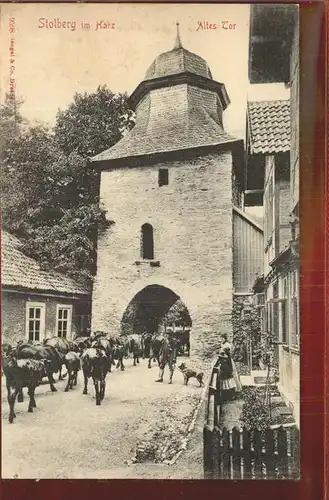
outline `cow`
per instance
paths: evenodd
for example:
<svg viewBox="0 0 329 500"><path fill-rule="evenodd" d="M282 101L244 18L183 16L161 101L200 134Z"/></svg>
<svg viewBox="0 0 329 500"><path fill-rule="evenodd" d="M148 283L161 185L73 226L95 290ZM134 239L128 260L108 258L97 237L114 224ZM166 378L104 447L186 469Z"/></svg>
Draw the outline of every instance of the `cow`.
<svg viewBox="0 0 329 500"><path fill-rule="evenodd" d="M72 341L73 345L73 351L77 352L81 354L87 348L91 347L92 342L92 338L90 337L77 337Z"/></svg>
<svg viewBox="0 0 329 500"><path fill-rule="evenodd" d="M36 408L35 396L35 390L38 385L47 372L47 368L48 360L24 359L17 359L12 353L9 356L3 357L3 369L6 379L7 395L10 412L9 415L9 423L12 423L16 417L15 408L16 395L22 394L23 386L28 388L29 401L28 412L33 412L33 408Z"/></svg>
<svg viewBox="0 0 329 500"><path fill-rule="evenodd" d="M14 356L18 359L25 359L46 360L46 375L49 381L51 391L56 392L57 390L54 385L55 381L53 377L53 374L58 372L61 366L61 358L59 354L56 349L52 346L48 345L35 345L28 343L19 344L13 352ZM19 403L23 401L23 394L21 393L18 398Z"/></svg>
<svg viewBox="0 0 329 500"><path fill-rule="evenodd" d="M111 345L113 350L113 354L112 359L114 365L117 360L116 369L121 368L121 372L125 370L124 362L123 359L129 355L129 338L125 335L106 334L106 337L109 341Z"/></svg>
<svg viewBox="0 0 329 500"><path fill-rule="evenodd" d="M77 376L78 372L80 369L80 357L77 353L73 351L69 351L69 352L65 354L64 360L64 364L67 370L68 375L68 379L67 384L65 388L65 392L68 392L69 389L73 389L73 385L77 385Z"/></svg>
<svg viewBox="0 0 329 500"><path fill-rule="evenodd" d="M141 336L142 345L143 353L143 359L148 358L149 358L150 354L151 346L151 341L153 334L148 332L143 332Z"/></svg>
<svg viewBox="0 0 329 500"><path fill-rule="evenodd" d="M148 367L150 370L151 366L152 359L157 361L159 365L159 357L162 344L164 337L165 336L161 333L154 333L152 336L150 343L150 348L148 364Z"/></svg>
<svg viewBox="0 0 329 500"><path fill-rule="evenodd" d="M84 378L84 385L83 394L87 394L88 379L92 377L95 389L96 399L96 405L99 406L104 397L105 393L106 377L108 370L108 359L103 349L95 348L91 347L86 349L82 354L80 359L81 361L81 367L83 372Z"/></svg>
<svg viewBox="0 0 329 500"><path fill-rule="evenodd" d="M142 341L141 336L137 334L132 334L134 335L129 335L129 351L132 353L133 357L133 366L136 366L136 363L139 364L139 359L143 354L143 345Z"/></svg>
<svg viewBox="0 0 329 500"><path fill-rule="evenodd" d="M44 340L44 345L51 346L55 348L56 348L57 352L58 352L61 359L61 363L59 371L59 375L58 380L63 380L63 379L66 375L65 373L62 377L62 367L65 363L64 364L64 359L66 354L74 349L74 345L73 342L65 338L61 337L53 337Z"/></svg>
<svg viewBox="0 0 329 500"><path fill-rule="evenodd" d="M105 354L108 361L108 371L111 372L112 362L114 358L114 349L109 339L103 336L97 336L97 339L92 342L91 344L91 348L94 348L102 350Z"/></svg>
<svg viewBox="0 0 329 500"><path fill-rule="evenodd" d="M163 382L163 378L165 366L168 364L169 372L169 384L172 384L172 380L176 362L177 355L177 351L179 346L179 342L177 340L172 334L167 334L169 335L164 335L161 341L161 345L158 358L159 368L159 377L155 382Z"/></svg>

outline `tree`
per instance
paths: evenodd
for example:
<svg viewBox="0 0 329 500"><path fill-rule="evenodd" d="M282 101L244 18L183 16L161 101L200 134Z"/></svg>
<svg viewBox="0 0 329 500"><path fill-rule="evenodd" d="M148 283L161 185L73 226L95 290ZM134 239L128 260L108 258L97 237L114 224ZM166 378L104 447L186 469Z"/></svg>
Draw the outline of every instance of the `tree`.
<svg viewBox="0 0 329 500"><path fill-rule="evenodd" d="M2 164L2 197L3 223L6 229L24 237L24 251L30 256L39 260L44 268L52 267L90 284L96 269L97 230L106 227L111 224L99 203L99 175L88 160L88 156L110 147L118 140L125 129L131 126L131 113L127 107L125 95L116 96L105 87L99 87L94 94L75 95L73 102L66 111L59 112L54 130L42 125L28 127L12 137L5 145ZM13 116L8 110L0 116L1 127L6 125L9 116L12 124Z"/></svg>
<svg viewBox="0 0 329 500"><path fill-rule="evenodd" d="M187 327L191 327L192 323L188 310L184 304L181 299L177 299L177 301L171 306L169 310L166 314L163 320L163 324L171 324L175 323L179 325Z"/></svg>
<svg viewBox="0 0 329 500"><path fill-rule="evenodd" d="M61 149L67 154L75 152L84 157L91 157L113 146L122 136L125 131L134 125L133 115L132 111L127 107L127 94L114 94L105 86L99 86L95 92L90 94L75 94L72 102L66 110L58 112L54 131L56 139Z"/></svg>

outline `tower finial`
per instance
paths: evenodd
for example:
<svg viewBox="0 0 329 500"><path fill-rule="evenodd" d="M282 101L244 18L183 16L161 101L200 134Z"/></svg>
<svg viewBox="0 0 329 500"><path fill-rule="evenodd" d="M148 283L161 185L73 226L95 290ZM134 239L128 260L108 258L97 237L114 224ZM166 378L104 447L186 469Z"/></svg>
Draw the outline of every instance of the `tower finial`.
<svg viewBox="0 0 329 500"><path fill-rule="evenodd" d="M177 49L182 48L182 45L180 37L179 26L179 22L176 23L177 28L177 32L175 44L174 49Z"/></svg>

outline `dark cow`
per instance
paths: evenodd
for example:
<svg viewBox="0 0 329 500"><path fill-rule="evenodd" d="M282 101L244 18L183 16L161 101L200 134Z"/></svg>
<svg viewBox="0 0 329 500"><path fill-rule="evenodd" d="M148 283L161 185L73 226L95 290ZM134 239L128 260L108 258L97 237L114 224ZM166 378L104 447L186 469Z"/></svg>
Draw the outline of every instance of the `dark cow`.
<svg viewBox="0 0 329 500"><path fill-rule="evenodd" d="M61 358L59 354L56 349L52 346L48 345L37 345L26 343L21 343L13 352L17 359L28 359L43 360L47 361L46 366L46 375L49 381L51 391L55 392L57 391L53 384L56 383L54 379L53 374L58 372L61 366ZM19 397L18 401L23 401Z"/></svg>
<svg viewBox="0 0 329 500"><path fill-rule="evenodd" d="M3 358L3 370L6 378L7 396L10 410L9 417L9 423L13 423L14 419L16 416L14 409L17 394L22 394L23 387L28 387L29 402L28 411L33 413L33 408L36 408L35 396L35 389L47 372L46 366L48 362L47 360L23 359L16 359L12 354Z"/></svg>
<svg viewBox="0 0 329 500"><path fill-rule="evenodd" d="M142 345L143 353L143 359L148 358L149 358L150 354L151 346L151 341L153 334L154 333L144 332L141 336Z"/></svg>
<svg viewBox="0 0 329 500"><path fill-rule="evenodd" d="M77 352L81 354L87 348L91 347L92 342L92 338L90 337L76 337L73 341L73 351Z"/></svg>
<svg viewBox="0 0 329 500"><path fill-rule="evenodd" d="M72 351L70 351L65 355L64 360L64 364L67 370L68 375L68 379L67 384L65 388L66 393L69 389L73 389L73 385L77 385L77 378L78 372L80 369L80 357L76 352Z"/></svg>
<svg viewBox="0 0 329 500"><path fill-rule="evenodd" d="M84 378L84 385L83 394L87 394L88 379L92 377L95 389L96 397L96 405L100 405L104 397L105 393L106 377L108 370L108 359L103 349L93 348L88 348L82 353L81 358L81 367L83 372Z"/></svg>
<svg viewBox="0 0 329 500"><path fill-rule="evenodd" d="M64 360L66 354L71 351L74 350L74 346L73 342L65 338L59 337L53 337L44 340L44 345L51 346L55 348L56 348L57 352L58 352L61 359L61 363L59 371L59 376L58 380L63 380L63 379L66 375L65 373L62 377L62 366L65 365Z"/></svg>
<svg viewBox="0 0 329 500"><path fill-rule="evenodd" d="M148 364L148 368L151 368L151 365L152 359L157 361L159 365L159 357L162 344L164 338L164 334L160 333L154 333L152 336L150 344L150 350Z"/></svg>
<svg viewBox="0 0 329 500"><path fill-rule="evenodd" d="M137 334L132 334L134 335L129 335L129 350L131 354L132 352L133 358L133 365L136 366L136 363L139 364L139 358L142 357L143 353L143 346L141 336Z"/></svg>
<svg viewBox="0 0 329 500"><path fill-rule="evenodd" d="M112 345L111 344L110 340L103 336L98 336L96 340L93 340L92 345L91 343L91 348L99 349L102 350L105 354L108 361L108 371L111 372L112 362L114 358L114 350Z"/></svg>
<svg viewBox="0 0 329 500"><path fill-rule="evenodd" d="M179 343L175 337L171 334L164 335L162 340L158 359L159 365L159 377L155 382L163 382L163 378L165 366L168 364L169 372L169 384L172 384L172 380L176 362L177 355L177 351L179 346Z"/></svg>
<svg viewBox="0 0 329 500"><path fill-rule="evenodd" d="M121 368L121 372L125 370L124 362L124 358L129 355L129 338L125 335L106 334L106 338L110 341L113 351L113 355L112 359L114 365L117 360L116 369Z"/></svg>
<svg viewBox="0 0 329 500"><path fill-rule="evenodd" d="M113 351L113 363L114 365L116 360L117 361L116 365L116 369L121 368L121 372L125 370L124 361L123 362L125 355L126 357L126 346L121 342L120 341L113 343L113 347L112 345Z"/></svg>

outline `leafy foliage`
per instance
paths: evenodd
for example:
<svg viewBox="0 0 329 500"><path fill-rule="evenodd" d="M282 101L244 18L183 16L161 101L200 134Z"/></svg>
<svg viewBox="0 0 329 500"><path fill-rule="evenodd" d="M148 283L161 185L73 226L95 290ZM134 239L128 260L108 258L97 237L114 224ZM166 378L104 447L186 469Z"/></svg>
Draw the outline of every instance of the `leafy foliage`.
<svg viewBox="0 0 329 500"><path fill-rule="evenodd" d="M131 112L127 109L126 98L122 95L116 96L105 87L99 87L94 94L75 95L74 100L67 110L59 113L54 131L43 125L33 126L25 123L19 111L19 103L7 100L0 110L0 128L4 131L3 152L1 160L2 178L2 206L4 227L24 239L24 251L30 256L39 260L44 268L52 267L84 282L89 285L96 270L96 242L97 230L109 226L112 221L107 220L105 212L99 205L99 175L89 162L88 156L110 147L120 138L123 130L130 126Z"/></svg>
<svg viewBox="0 0 329 500"><path fill-rule="evenodd" d="M163 324L173 324L174 322L178 325L189 327L192 325L191 318L187 309L184 303L179 298L170 308L163 320Z"/></svg>
<svg viewBox="0 0 329 500"><path fill-rule="evenodd" d="M264 405L264 399L260 393L254 388L250 388L246 393L244 397L244 401L243 405L240 419L241 423L244 427L250 431L258 430L263 431L270 426L271 422L269 408Z"/></svg>
<svg viewBox="0 0 329 500"><path fill-rule="evenodd" d="M235 300L232 313L233 328L234 334L234 355L236 360L247 362L250 341L251 341L252 355L252 361L253 367L259 367L259 361L261 358L263 351L262 337L260 319L259 309L253 306L249 308L248 312L243 312L244 306L242 301Z"/></svg>
<svg viewBox="0 0 329 500"><path fill-rule="evenodd" d="M72 102L66 110L58 112L55 128L55 135L60 147L65 154L71 154L73 151L86 158L93 156L113 146L122 136L125 131L130 129L134 124L132 111L128 107L126 94L121 94L115 95L105 86L99 86L95 92L90 94L75 94Z"/></svg>

